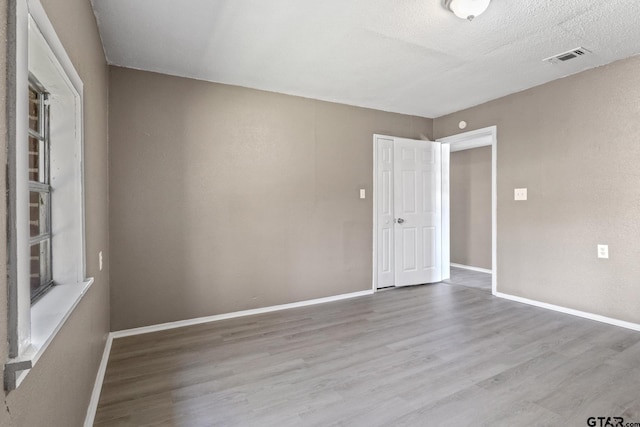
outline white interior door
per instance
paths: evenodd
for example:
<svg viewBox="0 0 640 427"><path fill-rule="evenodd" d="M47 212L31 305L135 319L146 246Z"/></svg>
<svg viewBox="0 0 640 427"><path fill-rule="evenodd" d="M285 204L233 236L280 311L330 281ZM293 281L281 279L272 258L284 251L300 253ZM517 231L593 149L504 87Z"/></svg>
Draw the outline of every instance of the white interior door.
<svg viewBox="0 0 640 427"><path fill-rule="evenodd" d="M376 201L375 205L376 229L376 286L380 288L392 286L404 286L437 282L442 280L442 186L441 143L375 135L376 163Z"/></svg>
<svg viewBox="0 0 640 427"><path fill-rule="evenodd" d="M376 187L375 215L377 219L376 236L376 242L377 288L391 287L395 285L395 260L394 253L395 249L394 234L394 177L394 137L377 137L376 142Z"/></svg>
<svg viewBox="0 0 640 427"><path fill-rule="evenodd" d="M395 286L404 286L441 281L441 156L440 143L396 138L394 148L394 205L395 227Z"/></svg>

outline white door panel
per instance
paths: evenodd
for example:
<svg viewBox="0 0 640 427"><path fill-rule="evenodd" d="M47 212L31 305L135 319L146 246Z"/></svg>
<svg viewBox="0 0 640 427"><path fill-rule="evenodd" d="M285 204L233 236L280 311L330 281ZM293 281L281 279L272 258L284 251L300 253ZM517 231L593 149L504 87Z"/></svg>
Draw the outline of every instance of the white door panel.
<svg viewBox="0 0 640 427"><path fill-rule="evenodd" d="M400 236L400 243L401 245L400 252L398 259L401 263L400 271L404 273L416 272L418 267L416 258L417 244L417 231L415 227L403 227L399 234Z"/></svg>
<svg viewBox="0 0 640 427"><path fill-rule="evenodd" d="M377 288L381 288L394 286L395 256L394 258L395 244L393 236L394 226L393 215L394 211L393 184L393 158L394 154L393 147L393 138L384 138L378 137L375 144L377 175L377 194L375 200L375 207L377 220L376 229L377 240L376 261L377 266L376 277Z"/></svg>
<svg viewBox="0 0 640 427"><path fill-rule="evenodd" d="M394 167L394 181L395 253L395 286L403 286L436 282L441 280L441 256L439 248L441 247L441 187L440 144L435 142L395 138L394 149L395 156Z"/></svg>
<svg viewBox="0 0 640 427"><path fill-rule="evenodd" d="M434 268L437 264L436 259L436 249L435 245L436 237L436 232L435 227L423 227L423 241L424 253L423 264L426 268L430 269Z"/></svg>

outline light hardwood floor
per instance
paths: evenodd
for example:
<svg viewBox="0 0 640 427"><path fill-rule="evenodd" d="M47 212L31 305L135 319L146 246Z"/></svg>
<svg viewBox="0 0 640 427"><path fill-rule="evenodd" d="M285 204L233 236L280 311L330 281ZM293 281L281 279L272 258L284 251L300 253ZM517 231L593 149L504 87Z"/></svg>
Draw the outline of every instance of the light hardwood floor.
<svg viewBox="0 0 640 427"><path fill-rule="evenodd" d="M640 333L492 297L488 291L449 282L387 291L366 297L118 339L114 341L96 419L96 426L435 426L526 426L530 425L585 426L590 416L623 416L626 422L640 422Z"/></svg>

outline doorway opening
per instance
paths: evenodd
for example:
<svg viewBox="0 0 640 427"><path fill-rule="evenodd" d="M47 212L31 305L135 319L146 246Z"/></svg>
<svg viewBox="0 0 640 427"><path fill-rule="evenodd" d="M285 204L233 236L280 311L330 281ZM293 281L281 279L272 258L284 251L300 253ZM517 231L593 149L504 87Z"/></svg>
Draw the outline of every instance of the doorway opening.
<svg viewBox="0 0 640 427"><path fill-rule="evenodd" d="M491 269L477 268L470 268L461 269L458 265L450 263L451 273L451 280L470 283L477 282L479 287L483 287L486 280L486 273L491 273L491 292L495 295L497 291L497 126L489 127L462 133L439 139L437 141L443 144L449 145L450 152L454 153L460 151L489 146L491 147ZM446 251L449 251L451 242L448 235ZM449 211L450 207L448 203L446 215L449 216ZM448 175L449 170L445 171ZM475 275L474 277L465 277Z"/></svg>

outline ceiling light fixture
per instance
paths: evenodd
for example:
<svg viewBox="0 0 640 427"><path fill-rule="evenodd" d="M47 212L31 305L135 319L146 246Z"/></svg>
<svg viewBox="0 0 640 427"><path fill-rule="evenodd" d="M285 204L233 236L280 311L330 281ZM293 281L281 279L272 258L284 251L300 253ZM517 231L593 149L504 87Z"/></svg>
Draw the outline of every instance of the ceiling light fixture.
<svg viewBox="0 0 640 427"><path fill-rule="evenodd" d="M485 12L488 7L491 0L443 0L445 7L456 15L457 17L471 21L476 17Z"/></svg>

